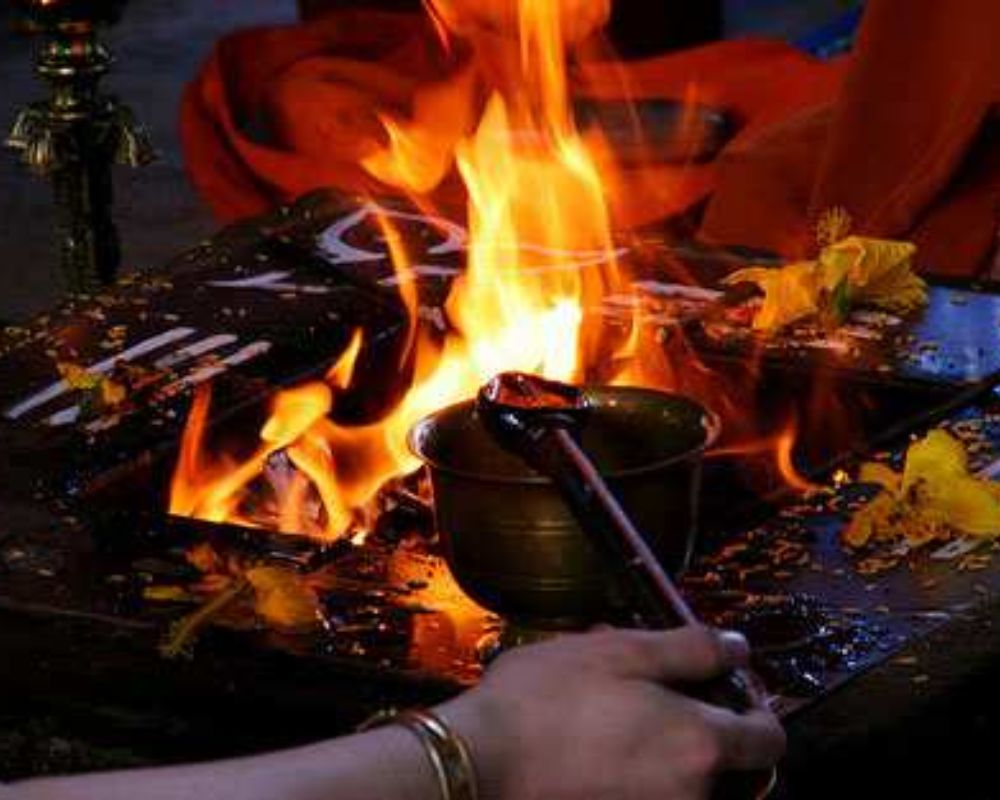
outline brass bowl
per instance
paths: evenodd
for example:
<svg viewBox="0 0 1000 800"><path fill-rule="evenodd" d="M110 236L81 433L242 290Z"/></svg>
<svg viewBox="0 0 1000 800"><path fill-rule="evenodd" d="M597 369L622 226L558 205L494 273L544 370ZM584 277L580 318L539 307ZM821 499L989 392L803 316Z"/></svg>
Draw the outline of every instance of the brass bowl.
<svg viewBox="0 0 1000 800"><path fill-rule="evenodd" d="M419 422L410 433L410 448L430 469L436 521L449 566L464 591L482 605L519 624L536 628L575 627L603 617L621 599L614 569L606 565L550 481L498 446L478 419L471 400L442 410ZM690 399L643 388L587 388L586 393L593 408L581 443L665 566L675 574L686 568L695 541L702 454L718 435L718 418Z"/></svg>

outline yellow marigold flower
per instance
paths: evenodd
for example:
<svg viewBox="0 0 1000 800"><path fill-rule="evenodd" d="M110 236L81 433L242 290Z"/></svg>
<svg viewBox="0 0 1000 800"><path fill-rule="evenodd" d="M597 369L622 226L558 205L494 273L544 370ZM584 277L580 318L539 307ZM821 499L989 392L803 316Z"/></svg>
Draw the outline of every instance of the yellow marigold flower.
<svg viewBox="0 0 1000 800"><path fill-rule="evenodd" d="M827 290L832 291L846 280L848 300L851 306L871 306L897 313L905 313L926 304L926 284L911 268L918 248L912 243L851 236L822 250L819 261L823 275L822 284Z"/></svg>
<svg viewBox="0 0 1000 800"><path fill-rule="evenodd" d="M70 388L90 395L99 408L114 408L124 403L127 397L127 387L107 376L90 372L80 365L70 362L59 362L56 367L60 375Z"/></svg>
<svg viewBox="0 0 1000 800"><path fill-rule="evenodd" d="M843 540L849 547L860 547L873 541L904 539L915 547L936 539L946 539L959 535L995 538L1000 535L1000 488L990 480L978 478L970 472L967 453L961 442L939 428L911 445L901 474L882 464L864 464L859 474L859 482L882 486L882 492L855 514L843 533Z"/></svg>
<svg viewBox="0 0 1000 800"><path fill-rule="evenodd" d="M753 268L736 271L725 279L725 284L754 283L765 296L753 323L755 330L772 333L801 320L818 315L824 322L841 323L854 307L873 307L896 313L906 313L926 304L927 284L911 270L916 249L912 243L849 237L825 248L817 261L797 262L778 268Z"/></svg>
<svg viewBox="0 0 1000 800"><path fill-rule="evenodd" d="M77 364L70 362L57 362L57 370L62 378L71 389L87 391L92 390L98 386L101 380L100 376L89 372L83 367Z"/></svg>
<svg viewBox="0 0 1000 800"><path fill-rule="evenodd" d="M755 283L764 294L762 305L754 318L753 325L756 330L767 332L775 331L802 319L815 315L819 310L818 302L821 287L818 281L819 276L814 262L797 262L777 269L769 268L750 268L737 271L726 278L725 284Z"/></svg>

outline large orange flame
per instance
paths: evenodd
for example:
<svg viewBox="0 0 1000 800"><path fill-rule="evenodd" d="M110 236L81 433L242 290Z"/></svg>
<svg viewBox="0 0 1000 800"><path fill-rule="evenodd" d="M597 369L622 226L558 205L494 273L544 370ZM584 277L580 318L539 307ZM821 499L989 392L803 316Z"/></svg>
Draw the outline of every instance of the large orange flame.
<svg viewBox="0 0 1000 800"><path fill-rule="evenodd" d="M626 290L611 235L611 224L596 154L578 133L572 114L566 69L567 48L598 28L608 16L609 0L427 0L445 41L451 35L468 37L490 62L502 64L489 86L476 64L418 96L411 120L384 118L386 144L362 163L375 177L410 193L419 201L455 166L468 191L470 240L467 269L454 285L445 307L452 329L442 345L417 328L416 296L406 249L387 218L380 220L411 322L403 360L413 366L413 382L396 407L375 424L345 428L328 418L338 393L350 386L361 339L356 338L323 383L315 383L278 393L254 454L240 461L206 456L203 439L208 407L207 393L198 394L192 411L172 487L171 512L216 521L255 522L245 512L257 483L268 479L275 499L268 524L283 530L332 538L351 531L384 483L420 466L405 445L408 430L422 417L446 405L466 399L495 374L509 370L536 372L557 380L583 380L636 339L584 313L609 294ZM275 454L283 454L294 469L274 467Z"/></svg>
<svg viewBox="0 0 1000 800"><path fill-rule="evenodd" d="M359 331L323 380L279 392L250 456L213 455L205 442L210 399L206 389L196 394L173 480L170 512L217 522L227 521L332 539L366 530L377 493L387 483L420 467L405 443L408 432L419 419L443 407L468 398L500 371L524 371L563 381L597 380L684 390L724 411L734 404L721 377L702 367L682 335L640 325L641 303L634 301L631 325L593 312L606 297L631 295L612 235L608 188L622 185L608 146L590 131L585 139L576 128L569 89L567 52L588 38L608 18L610 0L424 0L446 47L459 37L468 41L475 56L450 78L417 94L410 118L382 116L386 140L361 162L370 175L409 194L420 207L428 206L428 193L455 172L467 189L469 240L466 269L454 282L445 306L449 327L443 340L421 326L417 285L404 240L387 215L377 219L396 273L398 290L408 318L399 367L410 383L396 404L374 423L347 426L332 421L338 400L361 380L354 367L365 344ZM739 452L771 451L789 483L803 491L811 486L795 473L791 457L794 432L790 429Z"/></svg>

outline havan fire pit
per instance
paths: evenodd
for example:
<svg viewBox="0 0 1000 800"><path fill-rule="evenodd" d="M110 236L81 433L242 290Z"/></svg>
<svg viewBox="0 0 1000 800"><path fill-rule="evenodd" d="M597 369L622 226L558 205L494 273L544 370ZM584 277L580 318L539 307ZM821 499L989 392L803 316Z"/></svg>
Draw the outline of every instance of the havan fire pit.
<svg viewBox="0 0 1000 800"><path fill-rule="evenodd" d="M58 705L120 707L151 721L125 736L155 759L228 754L344 730L384 702L429 702L477 678L479 640L496 635L498 621L447 580L419 484L388 494L364 545L320 543L257 529L170 518L163 511L190 394L170 390L107 418L83 405L84 392L54 383L48 350L68 326L77 332L78 361L99 366L115 351L137 366L176 363L160 386L194 386L206 372L215 375L217 405L210 426L227 434L257 430L274 387L324 373L358 325L373 330L371 364L393 364L404 331L391 299L392 273L364 263L331 266L321 253L378 248L365 206L326 197L309 198L294 209L232 229L179 261L172 283L140 282L116 292L111 306L81 300L22 333L8 332L0 365L1 434L6 452L0 489L11 518L0 551L5 576L0 592L5 653L0 678L23 698L47 696ZM701 509L705 529L683 582L704 617L745 629L760 646L756 665L787 717L793 742L787 780L820 798L816 769L828 778L877 752L869 730L904 725L936 697L954 713L983 704L976 692L995 649L988 619L997 582L991 571L961 571L951 562L926 561L875 577L862 576L836 543L845 510L858 501L849 486L810 500L753 491L773 453L713 455L704 461ZM1000 318L1000 297L991 293L935 286L927 314L906 331L916 339L877 359L892 371L823 365L822 354L795 350L770 355L760 391L809 402L808 384L861 386L874 398L867 426L873 436L899 430L887 454L935 419L981 430L980 463L998 451L993 329L976 329L974 341L960 339L956 313ZM147 586L182 586L200 576L183 561L186 549L205 541L229 553L327 578L321 597L325 624L309 632L281 632L256 623L252 608L237 606L201 634L191 661L163 662L156 650L166 630L193 611L191 602L150 600ZM685 285L647 274L637 277L657 314L689 309ZM448 239L439 224L399 217L418 248L435 249ZM739 352L693 337L705 362L724 370L738 362ZM443 292L445 266L419 279L429 307ZM197 344L214 359L183 361L185 347ZM898 411L902 395L917 416L907 422ZM108 331L120 325L126 333L111 350ZM79 405L74 423L61 423Z"/></svg>
<svg viewBox="0 0 1000 800"><path fill-rule="evenodd" d="M411 117L375 113L385 135L361 144L354 177L394 190L394 201L321 192L227 230L172 263L169 279L133 279L100 295L81 297L0 339L0 492L7 524L0 534L0 678L20 716L54 713L58 731L104 731L96 749L122 744L146 763L247 753L349 731L379 708L434 703L478 681L489 649L507 625L556 628L632 621L633 605L548 482L493 445L464 401L498 373L522 372L589 388L594 413L582 441L694 608L683 617L746 631L772 704L790 729L791 753L782 771L793 797L861 797L858 777L881 765L909 796L930 785L918 772L944 752L956 765L967 751L991 754L999 709L994 676L1000 657L1000 573L983 543L959 539L941 547L875 546L859 554L842 547L844 525L873 494L856 479L861 462L876 457L883 478L900 468L910 438L940 424L952 432L980 475L1000 473L1000 288L930 286L909 273L909 243L883 243L883 283L902 280L916 303L862 307L855 296L867 250L832 281L823 258L801 265L820 312L786 326L761 324L774 274L752 269L727 282L736 267L777 267L773 259L672 243L667 224L622 232L614 195L638 208L660 182L629 183L674 131L692 133L675 155L709 156L729 132L724 114L648 103L629 109L568 96L588 69L570 71L570 54L602 21L525 1L512 16L483 3L457 34L466 42L441 56L441 80L413 99ZM834 209L821 230L823 251L858 244ZM13 139L38 156L47 130L29 109ZM140 143L126 125L110 138L142 161ZM933 770L954 796L963 775L957 768ZM81 66L98 76L106 59L81 28L94 61ZM644 571L668 580L632 534ZM461 180L468 203L463 214L447 197ZM29 2L73 11L86 2ZM445 39L451 14L434 19ZM989 735L977 735L986 705Z"/></svg>

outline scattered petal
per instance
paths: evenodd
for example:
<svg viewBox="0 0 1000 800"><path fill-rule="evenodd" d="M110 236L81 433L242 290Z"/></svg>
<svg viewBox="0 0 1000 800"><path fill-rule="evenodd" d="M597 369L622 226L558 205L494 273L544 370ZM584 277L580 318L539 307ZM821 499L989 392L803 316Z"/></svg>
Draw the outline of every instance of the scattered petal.
<svg viewBox="0 0 1000 800"><path fill-rule="evenodd" d="M269 623L286 628L301 628L317 624L318 601L315 593L295 571L275 567L261 566L247 570L246 577L255 592L255 607L258 614Z"/></svg>

